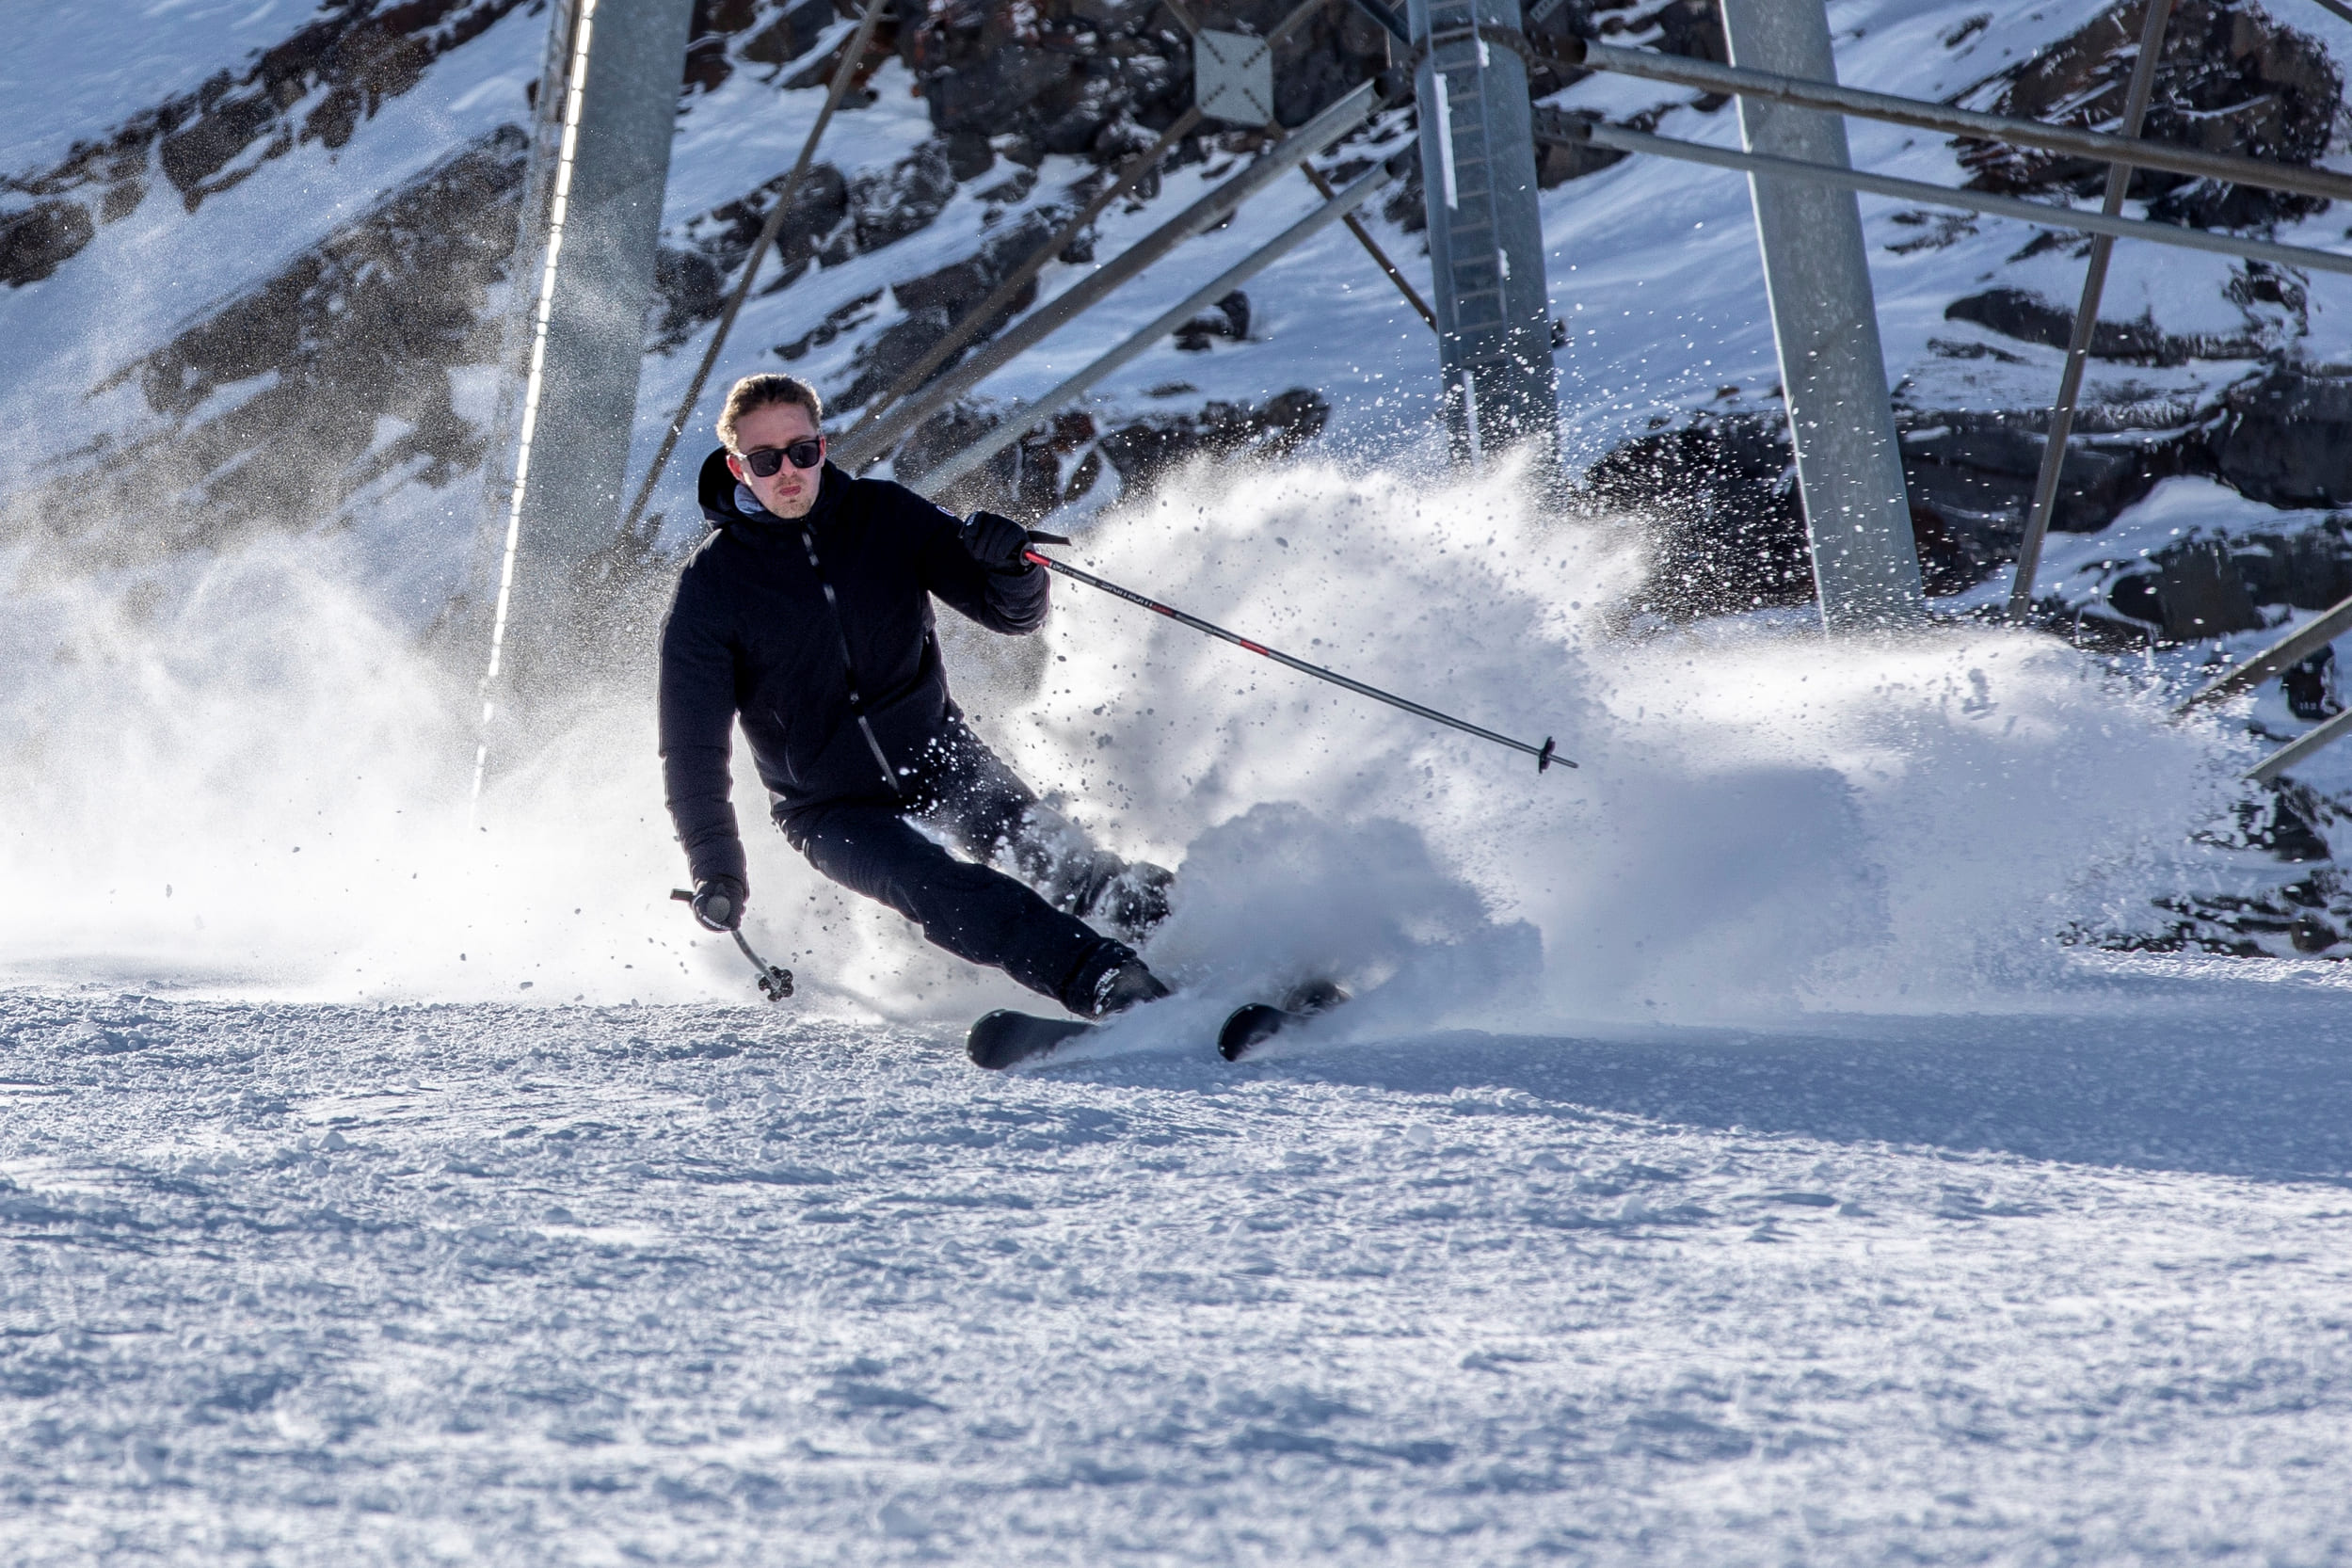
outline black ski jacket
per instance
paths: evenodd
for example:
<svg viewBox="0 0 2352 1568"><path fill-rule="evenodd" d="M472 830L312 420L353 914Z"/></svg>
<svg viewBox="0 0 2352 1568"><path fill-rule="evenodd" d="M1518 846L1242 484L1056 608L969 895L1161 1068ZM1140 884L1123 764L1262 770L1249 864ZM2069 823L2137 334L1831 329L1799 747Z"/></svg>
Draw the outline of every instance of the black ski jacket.
<svg viewBox="0 0 2352 1568"><path fill-rule="evenodd" d="M985 628L1016 635L1034 631L1047 617L1050 576L1039 568L994 573L961 548L958 519L894 482L856 479L826 462L816 504L804 520L778 519L742 495L720 450L704 462L698 498L712 529L683 567L660 647L659 732L668 808L696 881L722 875L748 881L730 791L730 733L738 716L780 826L796 814L848 800L894 803L919 789L930 746L961 719L948 691L929 599L933 594Z"/></svg>

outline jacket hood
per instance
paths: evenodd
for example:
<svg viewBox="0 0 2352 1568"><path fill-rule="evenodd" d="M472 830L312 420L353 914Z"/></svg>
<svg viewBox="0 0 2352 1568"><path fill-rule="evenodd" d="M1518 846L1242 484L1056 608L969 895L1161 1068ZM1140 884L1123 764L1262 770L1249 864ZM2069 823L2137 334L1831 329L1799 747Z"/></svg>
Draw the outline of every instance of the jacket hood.
<svg viewBox="0 0 2352 1568"><path fill-rule="evenodd" d="M697 496L703 514L713 530L732 526L767 526L792 520L778 519L752 501L747 488L741 485L728 466L726 447L715 448L705 459L698 475ZM819 495L807 520L821 525L837 505L852 479L828 459L822 465Z"/></svg>

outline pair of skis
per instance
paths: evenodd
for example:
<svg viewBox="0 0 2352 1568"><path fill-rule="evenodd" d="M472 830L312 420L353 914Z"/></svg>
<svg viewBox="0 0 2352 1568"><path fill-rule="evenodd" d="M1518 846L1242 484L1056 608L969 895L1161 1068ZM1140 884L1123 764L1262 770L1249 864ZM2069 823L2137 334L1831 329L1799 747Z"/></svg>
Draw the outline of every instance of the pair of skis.
<svg viewBox="0 0 2352 1568"><path fill-rule="evenodd" d="M1094 1033L1104 1025L1077 1019L1045 1017L1011 1010L996 1010L976 1020L968 1034L967 1050L974 1064L987 1070L1001 1070L1050 1055L1068 1043ZM1348 991L1332 982L1320 979L1294 987L1278 1005L1253 1001L1229 1014L1219 1032L1219 1052L1225 1061L1239 1061L1264 1042L1332 1010L1350 999Z"/></svg>

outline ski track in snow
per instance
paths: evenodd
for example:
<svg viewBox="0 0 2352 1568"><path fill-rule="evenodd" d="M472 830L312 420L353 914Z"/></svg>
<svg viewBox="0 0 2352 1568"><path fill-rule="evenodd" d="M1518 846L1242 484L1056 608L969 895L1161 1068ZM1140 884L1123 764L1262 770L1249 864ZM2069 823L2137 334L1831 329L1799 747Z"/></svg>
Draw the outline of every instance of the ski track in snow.
<svg viewBox="0 0 2352 1568"><path fill-rule="evenodd" d="M0 993L0 1474L12 1564L136 1561L808 1562L2333 1562L2352 1544L2346 1238L2352 1238L2352 1097L2341 988L2304 966L2124 965L2099 1016L1817 1020L1797 1032L1684 1030L1288 1045L1238 1070L1176 1042L1019 1075L977 1075L940 1034L827 1024L746 1008L333 1007L166 1000L102 988Z"/></svg>

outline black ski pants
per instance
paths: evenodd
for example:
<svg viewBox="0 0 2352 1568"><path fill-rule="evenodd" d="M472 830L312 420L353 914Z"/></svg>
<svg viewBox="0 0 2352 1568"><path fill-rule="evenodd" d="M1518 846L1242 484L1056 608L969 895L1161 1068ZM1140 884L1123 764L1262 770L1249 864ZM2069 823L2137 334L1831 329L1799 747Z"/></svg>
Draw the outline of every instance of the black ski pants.
<svg viewBox="0 0 2352 1568"><path fill-rule="evenodd" d="M1128 869L1117 857L1094 847L1074 826L1040 800L977 736L959 723L926 754L919 781L905 802L845 802L797 811L783 824L788 840L828 879L884 904L919 925L931 942L969 962L1000 968L1027 987L1086 1013L1072 986L1099 968L1112 939L1100 936L1080 919L1105 885ZM954 856L923 828L948 840L971 858ZM1012 864L1019 880L987 863L999 857Z"/></svg>

